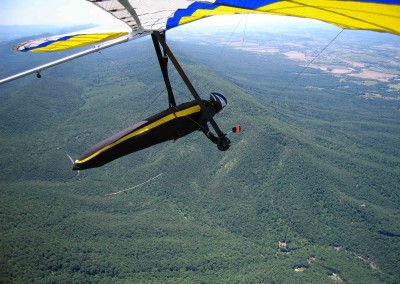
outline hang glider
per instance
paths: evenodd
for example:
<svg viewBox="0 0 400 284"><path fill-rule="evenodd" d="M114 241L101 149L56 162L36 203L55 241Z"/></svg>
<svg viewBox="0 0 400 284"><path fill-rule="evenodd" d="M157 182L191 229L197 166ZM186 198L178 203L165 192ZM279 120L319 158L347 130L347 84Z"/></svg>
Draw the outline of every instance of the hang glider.
<svg viewBox="0 0 400 284"><path fill-rule="evenodd" d="M400 0L382 0L378 1L368 0L355 1L333 0L298 0L294 1L274 0L206 0L200 1L178 0L163 1L151 0L144 1L134 0L87 0L125 23L129 28L129 32L124 31L99 33L76 33L33 40L16 45L13 50L24 52L50 52L97 44L96 46L74 56L69 56L67 60L58 60L56 64L44 65L10 77L0 80L0 84L34 73L75 58L124 42L153 33L154 31L163 32L176 27L211 16L234 14L268 14L316 19L335 25L344 29L351 29L366 30L389 33L400 35Z"/></svg>
<svg viewBox="0 0 400 284"><path fill-rule="evenodd" d="M0 80L0 84L34 73L40 78L40 71L50 67L102 49L147 35L151 35L168 93L169 106L176 106L171 85L169 81L167 63L170 59L217 134L221 143L226 142L226 135L220 129L205 107L203 102L168 46L165 37L166 31L179 26L208 17L219 15L238 14L268 14L315 19L335 25L344 29L366 30L389 33L400 35L400 0L360 0L356 1L340 0L246 0L204 0L200 1L180 0L170 0L166 1L152 0L141 1L137 0L87 0L125 23L129 28L129 32L77 33L28 41L15 46L14 50L25 52L50 52L97 44L92 48L4 79Z"/></svg>

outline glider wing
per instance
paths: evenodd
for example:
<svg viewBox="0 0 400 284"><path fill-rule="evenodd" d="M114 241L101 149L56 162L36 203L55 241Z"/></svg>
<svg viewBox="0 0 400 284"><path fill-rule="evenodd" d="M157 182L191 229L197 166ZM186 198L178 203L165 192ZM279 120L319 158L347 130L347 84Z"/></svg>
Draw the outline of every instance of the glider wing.
<svg viewBox="0 0 400 284"><path fill-rule="evenodd" d="M124 22L131 28L130 39L156 31L163 31L210 16L232 14L268 14L292 16L315 19L330 23L345 29L357 29L391 33L400 35L400 0L385 0L375 1L371 0L355 1L333 0L298 0L294 1L282 0L207 0L200 1L180 0L159 1L119 0L87 0ZM109 32L105 33L82 33L51 37L25 42L14 47L15 50L26 52L56 51L79 47L113 39L129 34L126 32Z"/></svg>
<svg viewBox="0 0 400 284"><path fill-rule="evenodd" d="M377 1L369 0L357 1L335 0L320 0L322 1L308 0L283 1L275 0L217 0L213 1L180 1L186 3L192 3L180 8L166 21L166 29L168 29L190 22L214 15L254 13L281 15L315 19L330 23L345 29L353 29L368 30L391 33L400 35L400 0L385 0Z"/></svg>
<svg viewBox="0 0 400 284"><path fill-rule="evenodd" d="M204 0L200 1L180 0L159 1L119 0L88 0L129 25L133 31L162 31L210 16L232 14L253 14L251 13L282 15L316 19L333 24L346 29L357 29L391 33L400 35L400 0L361 0L357 1L339 0L265 0Z"/></svg>
<svg viewBox="0 0 400 284"><path fill-rule="evenodd" d="M127 32L110 32L108 33L104 33L72 34L57 36L52 36L45 38L37 39L22 43L15 46L12 49L23 52L49 52L54 51L65 50L84 46L101 42L115 39L124 36L128 34Z"/></svg>

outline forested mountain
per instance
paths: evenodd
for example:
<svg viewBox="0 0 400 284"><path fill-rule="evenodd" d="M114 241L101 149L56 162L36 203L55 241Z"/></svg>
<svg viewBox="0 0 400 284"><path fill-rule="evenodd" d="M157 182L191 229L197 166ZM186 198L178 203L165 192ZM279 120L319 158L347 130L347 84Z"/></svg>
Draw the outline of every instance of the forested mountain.
<svg viewBox="0 0 400 284"><path fill-rule="evenodd" d="M213 91L219 91L228 97L228 106L216 119L224 131L239 123L243 133L231 135L232 147L228 152L220 152L199 132L174 142L161 144L115 161L98 169L83 171L77 177L66 154L76 157L89 147L112 134L167 107L166 92L150 37L122 45L43 71L41 80L31 76L0 86L0 166L0 283L335 283L398 283L400 259L400 155L399 44L363 34L363 41L356 41L357 34L346 33L295 80L291 83L320 45L326 33L281 35L272 33L264 36L249 33L236 42L222 34L194 41L184 33L171 36L170 44L199 93L204 99ZM61 55L8 53L13 41L1 44L0 77ZM190 94L172 67L171 78L178 102L191 100ZM160 174L157 179L122 194L107 195L142 183Z"/></svg>

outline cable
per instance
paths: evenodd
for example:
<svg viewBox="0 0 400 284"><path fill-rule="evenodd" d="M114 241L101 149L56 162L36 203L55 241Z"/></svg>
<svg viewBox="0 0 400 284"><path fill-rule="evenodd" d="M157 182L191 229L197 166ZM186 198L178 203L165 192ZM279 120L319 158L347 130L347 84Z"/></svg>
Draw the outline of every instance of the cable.
<svg viewBox="0 0 400 284"><path fill-rule="evenodd" d="M316 56L305 66L303 68L283 89L281 89L275 97L279 96L290 87L305 70L310 66L319 55L329 47L331 43L336 40L339 35L345 30L343 29L342 28L339 32Z"/></svg>
<svg viewBox="0 0 400 284"><path fill-rule="evenodd" d="M130 188L125 189L117 192L106 194L105 195L105 196L109 196L118 194L141 186L159 177L165 173L161 173L156 176L142 183L137 185Z"/></svg>

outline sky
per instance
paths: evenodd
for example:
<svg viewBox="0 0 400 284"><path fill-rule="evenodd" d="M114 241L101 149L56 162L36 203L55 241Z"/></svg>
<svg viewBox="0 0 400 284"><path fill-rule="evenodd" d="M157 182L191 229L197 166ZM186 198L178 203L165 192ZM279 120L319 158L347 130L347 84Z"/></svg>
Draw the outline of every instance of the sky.
<svg viewBox="0 0 400 284"><path fill-rule="evenodd" d="M121 24L118 20L93 4L84 0L36 0L32 1L22 0L0 0L0 25L22 25L43 24L47 24L64 26L68 26L92 23L107 25L111 26Z"/></svg>

